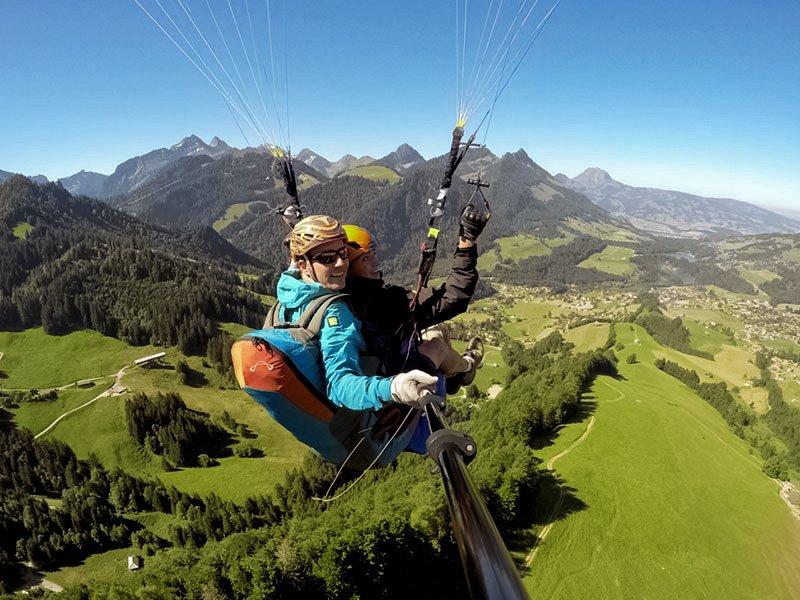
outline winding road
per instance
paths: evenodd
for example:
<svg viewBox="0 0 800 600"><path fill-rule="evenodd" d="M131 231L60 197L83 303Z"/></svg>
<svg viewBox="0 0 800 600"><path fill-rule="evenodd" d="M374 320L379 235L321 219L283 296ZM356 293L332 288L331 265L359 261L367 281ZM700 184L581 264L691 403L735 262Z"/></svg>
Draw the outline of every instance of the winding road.
<svg viewBox="0 0 800 600"><path fill-rule="evenodd" d="M87 402L71 410L64 413L58 417L49 425L43 430L34 436L35 440L45 435L57 426L57 424L70 415L92 404L101 398L122 394L126 389L121 383L122 378L126 370L131 365L127 365L122 368L114 375L115 380L111 387ZM63 389L70 386L65 386L57 389ZM96 379L104 379L102 377Z"/></svg>

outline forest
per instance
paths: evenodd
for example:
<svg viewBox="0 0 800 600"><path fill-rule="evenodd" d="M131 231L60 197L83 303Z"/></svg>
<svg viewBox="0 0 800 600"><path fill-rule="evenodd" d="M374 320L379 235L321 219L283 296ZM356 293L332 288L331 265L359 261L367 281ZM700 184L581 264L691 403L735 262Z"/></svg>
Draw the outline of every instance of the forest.
<svg viewBox="0 0 800 600"><path fill-rule="evenodd" d="M215 324L223 320L258 326L264 309L259 300L241 288L237 271L258 264L208 229L190 237L150 228L100 203L71 196L56 184L39 186L20 176L0 184L0 329L11 330L42 326L47 334L62 334L77 329L90 328L134 345L149 344L178 347L186 353L207 354L209 342L220 334ZM33 226L25 240L12 235L11 226L22 218Z"/></svg>
<svg viewBox="0 0 800 600"><path fill-rule="evenodd" d="M128 430L135 443L153 453L164 457L171 465L183 467L198 465L198 458L203 455L214 457L230 454L226 447L230 441L230 437L224 429L212 423L206 415L188 409L179 395L173 392L151 396L140 393L125 401L125 412Z"/></svg>

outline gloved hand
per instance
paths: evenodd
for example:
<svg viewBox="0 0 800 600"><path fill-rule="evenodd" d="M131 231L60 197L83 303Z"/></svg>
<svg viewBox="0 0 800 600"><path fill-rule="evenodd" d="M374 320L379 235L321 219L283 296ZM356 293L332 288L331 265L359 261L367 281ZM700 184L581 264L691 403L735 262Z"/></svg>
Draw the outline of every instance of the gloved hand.
<svg viewBox="0 0 800 600"><path fill-rule="evenodd" d="M460 237L474 243L477 239L484 229L491 215L477 212L471 205L467 205L462 212L460 218L460 224L459 233Z"/></svg>
<svg viewBox="0 0 800 600"><path fill-rule="evenodd" d="M406 373L402 373L394 377L391 382L391 391L393 400L399 403L410 405L414 407L419 408L425 404L424 399L435 390L435 386L438 380L437 377L428 374L420 370L413 370Z"/></svg>

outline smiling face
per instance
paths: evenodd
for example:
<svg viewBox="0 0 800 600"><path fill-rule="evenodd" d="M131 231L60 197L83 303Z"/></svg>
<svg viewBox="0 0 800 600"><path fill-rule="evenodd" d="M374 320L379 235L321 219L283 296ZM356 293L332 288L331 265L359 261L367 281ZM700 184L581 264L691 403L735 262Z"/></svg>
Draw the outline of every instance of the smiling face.
<svg viewBox="0 0 800 600"><path fill-rule="evenodd" d="M350 262L348 274L351 277L355 277L369 279L380 279L381 276L379 260L376 251L373 249L354 259Z"/></svg>
<svg viewBox="0 0 800 600"><path fill-rule="evenodd" d="M335 291L344 289L348 268L347 247L342 240L331 240L312 249L306 257L298 257L296 262L304 281L319 283L326 288Z"/></svg>

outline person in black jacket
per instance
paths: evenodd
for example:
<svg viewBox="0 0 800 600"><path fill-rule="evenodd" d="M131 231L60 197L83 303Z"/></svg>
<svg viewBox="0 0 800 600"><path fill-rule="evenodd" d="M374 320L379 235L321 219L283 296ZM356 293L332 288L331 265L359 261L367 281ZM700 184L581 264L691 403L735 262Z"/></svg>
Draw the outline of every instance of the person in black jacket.
<svg viewBox="0 0 800 600"><path fill-rule="evenodd" d="M434 367L445 375L449 393L472 382L483 357L482 341L477 337L471 340L463 356L452 348L446 321L466 311L478 281L476 240L485 227L488 217L472 210L466 210L461 217L458 247L455 252L451 271L445 283L440 286L422 288L413 315L410 306L412 291L399 286L388 284L383 280L375 243L369 231L354 225L344 225L348 241L350 261L345 292L350 295L349 302L355 315L362 322L362 334L367 346L363 358L365 372L387 375L398 373L408 369L408 359L416 333L420 334L421 342L415 350L430 360Z"/></svg>

